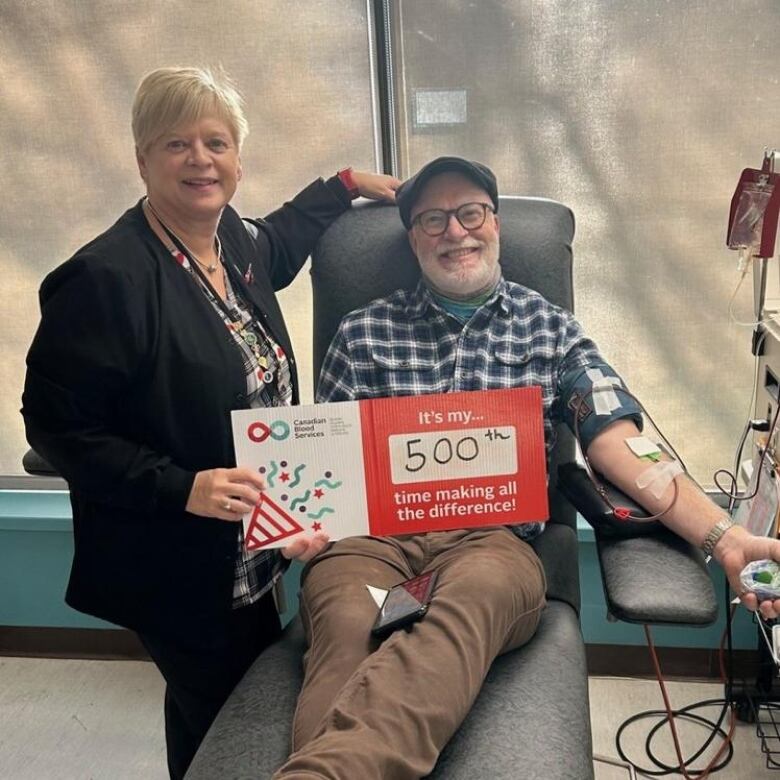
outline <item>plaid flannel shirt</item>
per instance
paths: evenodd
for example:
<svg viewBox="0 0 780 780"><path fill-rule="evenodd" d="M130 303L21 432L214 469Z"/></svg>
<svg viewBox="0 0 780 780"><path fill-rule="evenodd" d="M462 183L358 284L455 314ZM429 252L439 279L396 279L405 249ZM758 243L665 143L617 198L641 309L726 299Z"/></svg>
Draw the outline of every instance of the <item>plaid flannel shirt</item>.
<svg viewBox="0 0 780 780"><path fill-rule="evenodd" d="M422 280L413 291L399 290L345 316L323 362L316 401L323 402L539 385L542 392L545 439L548 458L555 441L555 427L562 418L559 406L559 381L567 370L602 360L595 343L586 337L573 315L523 286L501 279L493 295L464 324L438 305ZM511 526L519 537L529 539L542 531L543 523L530 523Z"/></svg>

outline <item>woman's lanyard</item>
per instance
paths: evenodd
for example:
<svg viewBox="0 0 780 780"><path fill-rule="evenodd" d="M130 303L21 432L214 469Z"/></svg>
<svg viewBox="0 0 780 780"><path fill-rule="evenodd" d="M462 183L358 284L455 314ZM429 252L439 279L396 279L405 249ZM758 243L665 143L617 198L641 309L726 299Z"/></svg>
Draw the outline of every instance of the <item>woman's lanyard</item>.
<svg viewBox="0 0 780 780"><path fill-rule="evenodd" d="M164 224L162 228L178 250L189 260L190 266L193 272L203 284L219 308L231 322L239 322L241 318L237 311L232 306L228 306L222 299L222 297L214 288L214 286L199 265L197 259L192 256L192 253L177 236L173 235ZM227 275L227 270L222 260L222 254L220 251L219 256L219 263L222 267L222 272Z"/></svg>
<svg viewBox="0 0 780 780"><path fill-rule="evenodd" d="M236 309L227 305L227 304L218 293L197 263L192 263L191 258L187 257L190 261L190 265L194 272L207 289L216 304L220 309L229 319L233 324L241 322L241 315ZM227 275L227 271L223 264L223 272Z"/></svg>
<svg viewBox="0 0 780 780"><path fill-rule="evenodd" d="M218 307L232 323L241 323L241 318L240 313L232 307L229 307L215 289L200 267L197 260L183 242L152 212L156 220L177 250L186 257L192 270L203 284L206 288ZM219 256L219 262L223 268L223 272L227 275L227 270L222 262L222 254L220 251Z"/></svg>
<svg viewBox="0 0 780 780"><path fill-rule="evenodd" d="M276 346L258 323L265 345L271 356L270 361L264 352L264 348L256 334L244 322L242 313L238 307L228 306L215 289L200 267L197 259L180 238L163 223L152 209L152 214L172 243L174 249L187 258L191 270L203 284L206 291L228 320L226 324L229 330L241 339L254 356L259 368L258 377L263 384L268 385L279 367L274 355ZM235 296L226 266L222 262L221 244L218 257L226 278L226 291L232 291Z"/></svg>

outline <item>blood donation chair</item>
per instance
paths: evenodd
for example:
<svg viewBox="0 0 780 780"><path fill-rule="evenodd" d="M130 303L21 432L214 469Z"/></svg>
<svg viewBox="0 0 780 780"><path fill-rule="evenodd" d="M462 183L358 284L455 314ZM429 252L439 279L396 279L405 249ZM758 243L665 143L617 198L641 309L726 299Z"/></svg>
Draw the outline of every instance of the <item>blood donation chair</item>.
<svg viewBox="0 0 780 780"><path fill-rule="evenodd" d="M443 752L431 778L454 780L537 778L588 780L593 772L585 649L579 625L580 596L575 508L562 497L564 492L594 527L609 617L633 623L707 625L715 619L718 608L701 553L666 530L641 527L642 535L622 532L574 459L574 442L562 427L549 470L550 518L544 533L532 542L546 569L548 603L535 637L525 646L495 660L471 712ZM209 731L186 776L187 780L266 780L283 763L289 751L292 715L301 681L304 643L300 622L296 617L276 644L262 654L235 689ZM312 278L314 297L314 358L316 375L342 315L396 288L416 285L419 272L395 206L359 203L329 228L314 252ZM506 277L539 291L553 303L573 309L572 266L573 212L558 202L535 198L501 197L501 263ZM31 450L23 461L30 474L52 475L50 467ZM613 494L613 504L634 507L626 497Z"/></svg>
<svg viewBox="0 0 780 780"><path fill-rule="evenodd" d="M532 542L548 575L547 606L536 635L526 646L496 659L469 716L444 750L431 777L452 780L543 778L586 780L593 777L592 751L585 649L579 623L580 594L575 510L558 491L559 464L566 492L594 522L608 610L615 618L631 622L706 625L716 619L717 605L701 553L663 529L639 536L615 536L614 522L574 459L573 438L562 429L549 471L551 517L543 534ZM302 677L303 634L297 617L287 628L281 641L266 651L249 670L217 717L186 776L187 780L269 779L289 753L292 715ZM315 377L342 315L396 288L414 286L420 274L395 207L360 202L327 230L313 255ZM505 277L539 291L553 303L573 309L572 266L573 213L561 203L537 198L505 197L500 199L501 259ZM622 497L617 503L630 507L633 503Z"/></svg>

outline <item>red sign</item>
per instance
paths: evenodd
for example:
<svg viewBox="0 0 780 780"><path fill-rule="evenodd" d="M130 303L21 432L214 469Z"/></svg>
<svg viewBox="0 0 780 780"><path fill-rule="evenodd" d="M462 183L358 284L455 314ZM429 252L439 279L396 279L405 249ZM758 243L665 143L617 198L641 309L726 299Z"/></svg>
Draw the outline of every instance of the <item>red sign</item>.
<svg viewBox="0 0 780 780"><path fill-rule="evenodd" d="M389 535L490 525L548 520L546 465L540 388L535 387L465 393L454 393L360 401L370 534Z"/></svg>

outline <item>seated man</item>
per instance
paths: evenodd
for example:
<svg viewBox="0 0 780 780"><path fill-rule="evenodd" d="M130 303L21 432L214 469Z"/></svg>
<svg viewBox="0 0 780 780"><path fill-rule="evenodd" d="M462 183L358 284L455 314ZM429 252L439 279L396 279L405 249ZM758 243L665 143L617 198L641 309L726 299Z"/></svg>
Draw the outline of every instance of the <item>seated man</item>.
<svg viewBox="0 0 780 780"><path fill-rule="evenodd" d="M293 754L274 777L352 780L421 778L432 771L440 752L466 716L495 657L530 640L545 606L545 574L527 539L544 531L538 523L387 538L357 537L336 541L309 563L302 578L301 614L308 644L304 681L294 721ZM554 424L573 413L561 399L588 381L586 370L598 366L607 377L615 375L570 313L553 305L533 291L503 279L499 263L499 227L497 186L492 171L481 165L453 157L433 160L398 190L396 200L423 275L415 291L399 291L345 317L323 364L318 401L541 385L547 449L552 448ZM736 526L687 477L677 476L677 499L662 518L666 525L693 543L711 549L737 589L739 572L751 559L780 558L780 541L753 537ZM625 438L639 435L640 408L627 398L613 414L595 414L579 424L582 444L594 468L655 514L669 506L674 488L669 484L659 498L637 487L636 478L649 467L626 447ZM438 571L438 582L429 611L410 631L396 631L381 643L369 635L377 610L365 584L387 588L432 568ZM763 602L761 610L768 618L780 613L780 602ZM749 608L757 608L753 594L742 597ZM517 360L496 359L513 349Z"/></svg>

